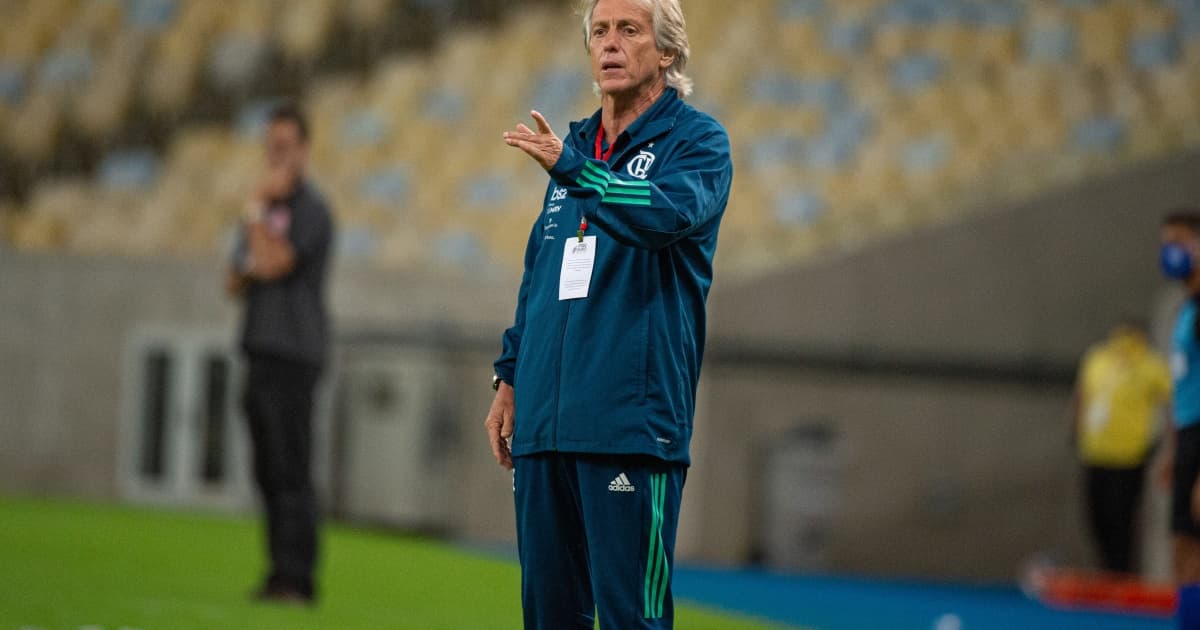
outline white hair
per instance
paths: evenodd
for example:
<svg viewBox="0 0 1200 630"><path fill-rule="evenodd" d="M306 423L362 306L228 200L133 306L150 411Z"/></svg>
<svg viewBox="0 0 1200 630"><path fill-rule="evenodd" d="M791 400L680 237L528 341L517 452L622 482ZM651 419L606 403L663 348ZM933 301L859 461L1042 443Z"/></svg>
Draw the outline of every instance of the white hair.
<svg viewBox="0 0 1200 630"><path fill-rule="evenodd" d="M674 54L674 60L665 72L665 81L667 86L676 89L681 97L687 97L692 93L694 82L685 72L690 56L690 50L683 11L679 0L637 0L651 12L656 48ZM594 10L600 0L583 0L579 11L583 18L583 25L585 46L590 51L591 25Z"/></svg>

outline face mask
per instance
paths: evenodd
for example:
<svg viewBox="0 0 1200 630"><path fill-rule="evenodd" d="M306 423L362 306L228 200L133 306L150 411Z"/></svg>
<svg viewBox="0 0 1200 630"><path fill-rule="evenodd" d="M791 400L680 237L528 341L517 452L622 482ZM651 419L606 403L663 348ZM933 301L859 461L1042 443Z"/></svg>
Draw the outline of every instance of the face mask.
<svg viewBox="0 0 1200 630"><path fill-rule="evenodd" d="M1177 244L1164 244L1161 249L1160 256L1161 268L1166 277L1175 280L1185 280L1191 277L1193 270L1193 262L1192 255L1184 246Z"/></svg>

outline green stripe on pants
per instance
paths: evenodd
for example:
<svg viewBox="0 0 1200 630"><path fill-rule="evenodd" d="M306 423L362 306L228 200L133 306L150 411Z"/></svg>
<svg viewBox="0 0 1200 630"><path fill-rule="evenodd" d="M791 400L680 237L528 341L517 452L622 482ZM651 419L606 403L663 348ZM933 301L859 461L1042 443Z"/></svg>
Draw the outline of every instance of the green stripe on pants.
<svg viewBox="0 0 1200 630"><path fill-rule="evenodd" d="M667 477L662 473L659 477L659 485L658 512L659 516L656 536L658 540L659 562L661 571L660 580L657 587L655 617L660 619L663 615L663 610L666 591L669 582L670 570L667 554L662 538L662 528L665 515L665 504Z"/></svg>
<svg viewBox="0 0 1200 630"><path fill-rule="evenodd" d="M665 498L666 483L665 474L656 474L650 476L652 517L650 525L644 592L644 618L660 618L662 614L662 600L665 593L665 563L666 555L661 536L663 521L663 506Z"/></svg>

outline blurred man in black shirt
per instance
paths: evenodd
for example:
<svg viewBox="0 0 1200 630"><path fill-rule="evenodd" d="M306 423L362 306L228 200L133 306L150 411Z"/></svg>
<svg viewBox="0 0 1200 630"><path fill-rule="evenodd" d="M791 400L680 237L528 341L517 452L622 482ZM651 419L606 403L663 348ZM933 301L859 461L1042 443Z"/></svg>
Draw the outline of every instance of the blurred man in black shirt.
<svg viewBox="0 0 1200 630"><path fill-rule="evenodd" d="M324 296L328 257L334 229L326 203L305 175L308 152L307 120L294 106L282 105L271 112L265 138L268 171L245 207L241 235L227 278L227 291L245 302L241 344L248 366L243 403L253 444L255 477L263 498L271 569L257 597L272 601L311 603L315 597L313 574L317 550L318 509L311 473L312 410L315 387L327 354L328 324Z"/></svg>

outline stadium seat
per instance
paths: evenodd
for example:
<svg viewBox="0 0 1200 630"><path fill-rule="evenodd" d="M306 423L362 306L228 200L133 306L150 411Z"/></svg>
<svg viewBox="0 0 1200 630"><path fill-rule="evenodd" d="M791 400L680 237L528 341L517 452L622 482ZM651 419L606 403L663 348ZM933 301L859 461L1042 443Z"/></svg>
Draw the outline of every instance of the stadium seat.
<svg viewBox="0 0 1200 630"><path fill-rule="evenodd" d="M113 135L124 122L131 108L142 59L148 44L146 37L140 31L122 31L114 36L103 59L98 66L93 79L74 105L74 125L96 143Z"/></svg>
<svg viewBox="0 0 1200 630"><path fill-rule="evenodd" d="M106 156L101 163L97 177L100 188L110 190L133 191L131 192L146 191L157 181L160 165L157 155L150 149L115 151Z"/></svg>
<svg viewBox="0 0 1200 630"><path fill-rule="evenodd" d="M12 149L13 155L18 159L37 164L47 161L51 156L61 128L63 101L55 95L45 91L38 91L25 99L13 112L6 127L7 135L4 143Z"/></svg>
<svg viewBox="0 0 1200 630"><path fill-rule="evenodd" d="M274 38L278 43L281 50L290 60L311 64L325 47L334 24L336 4L333 0L290 0L286 10L281 12L274 25L275 34Z"/></svg>

